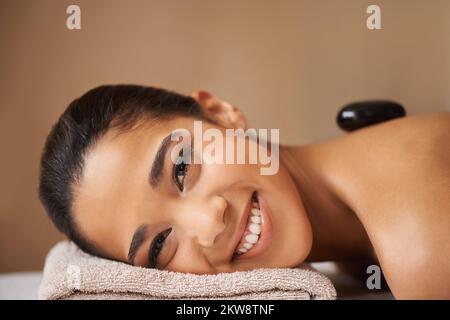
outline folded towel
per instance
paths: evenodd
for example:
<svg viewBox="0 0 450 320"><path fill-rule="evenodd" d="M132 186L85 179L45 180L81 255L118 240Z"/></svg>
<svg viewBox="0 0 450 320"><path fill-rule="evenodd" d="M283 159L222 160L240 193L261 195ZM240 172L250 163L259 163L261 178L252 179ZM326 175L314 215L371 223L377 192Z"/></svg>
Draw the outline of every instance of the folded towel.
<svg viewBox="0 0 450 320"><path fill-rule="evenodd" d="M328 278L306 265L294 268L289 268L270 269L266 268L209 275L202 275L165 271L131 266L127 264L95 257L83 252L71 242L63 241L55 246L49 253L46 259L43 277L39 290L39 299L215 299L299 299L303 300L316 299L336 299L335 289Z"/></svg>

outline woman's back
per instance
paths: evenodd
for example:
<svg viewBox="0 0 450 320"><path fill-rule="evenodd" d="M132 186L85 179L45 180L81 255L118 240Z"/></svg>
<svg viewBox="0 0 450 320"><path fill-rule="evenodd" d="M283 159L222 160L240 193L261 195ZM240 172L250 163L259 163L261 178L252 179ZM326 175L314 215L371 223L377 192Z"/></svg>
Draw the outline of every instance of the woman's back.
<svg viewBox="0 0 450 320"><path fill-rule="evenodd" d="M344 201L351 207L361 221L370 239L377 257L394 294L399 297L414 298L417 294L435 296L450 295L450 199L450 113L443 113L397 119L363 129L350 134L318 145L315 152L321 159L322 165L331 184Z"/></svg>

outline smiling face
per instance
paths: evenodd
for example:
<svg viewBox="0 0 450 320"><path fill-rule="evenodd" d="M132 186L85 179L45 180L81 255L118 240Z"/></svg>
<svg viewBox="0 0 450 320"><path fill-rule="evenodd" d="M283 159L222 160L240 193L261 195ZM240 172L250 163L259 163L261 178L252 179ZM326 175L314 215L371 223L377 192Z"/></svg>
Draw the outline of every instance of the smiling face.
<svg viewBox="0 0 450 320"><path fill-rule="evenodd" d="M193 139L197 139L194 134L192 118L179 117L171 120L153 121L149 120L132 130L120 133L111 128L90 150L85 157L82 177L79 183L74 186L73 217L80 233L108 257L140 266L200 274L227 272L265 267L290 267L301 263L309 253L312 241L311 228L299 195L292 179L282 164L276 175L260 175L260 164L193 164L173 163L170 155L177 142L165 144L172 131L182 128L189 130ZM154 179L154 167L158 167L158 158L162 162L160 179ZM215 127L222 131L226 128L203 121L204 129ZM167 151L162 158L161 145Z"/></svg>
<svg viewBox="0 0 450 320"><path fill-rule="evenodd" d="M288 267L297 265L305 259L311 247L311 229L300 198L292 179L282 164L276 175L268 176L260 175L260 164L190 164L180 168L180 164L174 164L169 157L175 143L168 144L165 156L161 158L163 164L160 178L157 183L151 183L149 177L161 144L173 130L184 128L190 131L195 140L192 118L176 118L142 125L122 134L110 129L86 155L81 182L74 188L73 214L80 233L109 257L144 267L156 267L168 270L201 274L247 270L264 267ZM256 241L250 249L236 258L233 252L247 246ZM204 128L212 127L225 129L205 122ZM135 249L135 254L129 255L130 248ZM257 236L248 237L252 230ZM254 194L258 201L251 201ZM140 240L136 246L136 237Z"/></svg>

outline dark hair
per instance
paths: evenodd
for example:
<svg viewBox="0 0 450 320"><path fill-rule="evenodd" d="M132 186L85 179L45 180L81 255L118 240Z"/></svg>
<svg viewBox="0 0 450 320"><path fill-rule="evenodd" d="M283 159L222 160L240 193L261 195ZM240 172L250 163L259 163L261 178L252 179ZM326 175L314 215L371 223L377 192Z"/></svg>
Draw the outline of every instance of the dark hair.
<svg viewBox="0 0 450 320"><path fill-rule="evenodd" d="M73 195L72 187L81 177L85 156L87 152L109 128L115 127L126 130L146 117L150 117L154 119L167 119L177 116L202 117L202 109L193 98L170 91L158 88L135 85L103 85L90 90L80 97L71 102L52 129L47 139L41 159L41 165L39 189L39 197L45 208L49 217L60 231L65 234L84 251L99 256L103 256L101 252L84 237L80 233L75 224L71 212Z"/></svg>

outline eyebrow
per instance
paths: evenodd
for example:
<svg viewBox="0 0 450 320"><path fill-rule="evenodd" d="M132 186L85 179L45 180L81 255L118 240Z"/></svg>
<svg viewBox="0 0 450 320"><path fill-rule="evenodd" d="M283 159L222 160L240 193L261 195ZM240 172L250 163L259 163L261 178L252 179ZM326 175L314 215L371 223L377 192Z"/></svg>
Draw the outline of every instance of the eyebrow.
<svg viewBox="0 0 450 320"><path fill-rule="evenodd" d="M148 229L148 225L145 224L138 227L134 233L132 239L129 250L128 255L128 261L131 265L132 264L134 263L134 259L139 248L141 246L145 239L147 234Z"/></svg>
<svg viewBox="0 0 450 320"><path fill-rule="evenodd" d="M161 179L164 167L164 161L168 148L172 141L171 138L171 134L168 134L162 141L159 147L154 160L152 166L149 176L149 182L152 187L153 188L158 187L157 186Z"/></svg>
<svg viewBox="0 0 450 320"><path fill-rule="evenodd" d="M149 176L149 183L153 188L157 187L157 186L161 179L164 167L164 161L168 148L172 142L171 138L171 134L169 134L161 142L152 165ZM138 227L134 233L130 245L128 254L127 259L130 264L134 264L134 259L139 248L145 240L149 229L149 225L145 224Z"/></svg>

